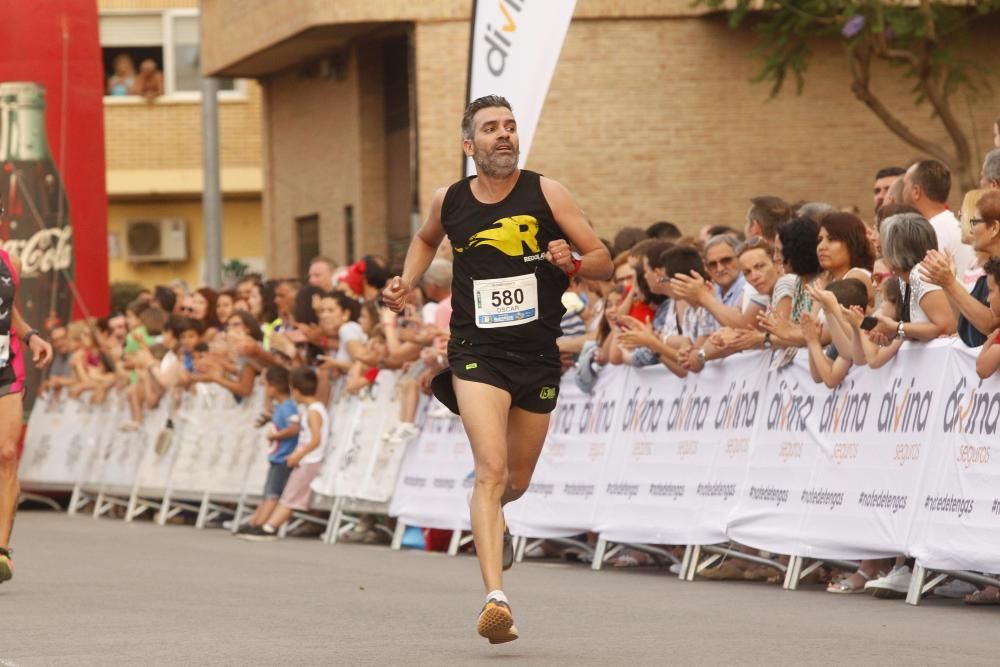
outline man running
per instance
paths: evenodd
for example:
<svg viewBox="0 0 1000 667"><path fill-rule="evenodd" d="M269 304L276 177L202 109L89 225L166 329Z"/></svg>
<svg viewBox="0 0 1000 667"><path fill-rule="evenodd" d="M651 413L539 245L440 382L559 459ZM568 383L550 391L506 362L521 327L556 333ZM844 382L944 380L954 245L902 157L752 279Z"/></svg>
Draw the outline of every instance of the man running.
<svg viewBox="0 0 1000 667"><path fill-rule="evenodd" d="M470 503L472 530L487 597L478 621L478 633L495 644L518 639L508 601L502 590L502 571L513 563L513 553L501 506L519 498L528 487L548 429L549 415L555 406L560 382L560 361L556 343L564 310L560 300L572 276L595 279L609 279L613 270L610 256L563 185L518 167L519 145L516 123L509 102L500 96L486 96L469 103L462 120L463 150L475 163L477 173L433 194L429 216L409 245L402 276L391 280L383 294L385 304L398 312L430 263L446 233L454 250L451 333L448 351L450 369L433 380L434 395L461 418L472 447L475 464L475 483Z"/></svg>
<svg viewBox="0 0 1000 667"><path fill-rule="evenodd" d="M19 495L17 447L23 425L23 393L25 388L24 347L28 349L37 368L44 368L52 359L52 348L35 330L30 328L14 306L17 289L19 285L20 262L0 249L0 584L12 578L14 570L9 544Z"/></svg>

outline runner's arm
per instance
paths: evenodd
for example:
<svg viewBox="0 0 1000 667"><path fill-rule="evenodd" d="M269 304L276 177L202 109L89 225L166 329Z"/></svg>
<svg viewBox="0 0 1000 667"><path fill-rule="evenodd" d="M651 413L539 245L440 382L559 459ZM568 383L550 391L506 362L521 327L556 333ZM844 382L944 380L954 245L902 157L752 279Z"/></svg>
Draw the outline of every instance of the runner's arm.
<svg viewBox="0 0 1000 667"><path fill-rule="evenodd" d="M440 188L435 193L432 199L428 217L414 236L408 249L405 260L403 273L401 277L403 286L408 291L415 287L434 258L445 233L441 219L442 207L447 188Z"/></svg>
<svg viewBox="0 0 1000 667"><path fill-rule="evenodd" d="M540 183L542 191L552 211L558 225L581 256L581 265L575 275L585 279L609 280L615 270L609 253L566 188L556 181L541 176Z"/></svg>

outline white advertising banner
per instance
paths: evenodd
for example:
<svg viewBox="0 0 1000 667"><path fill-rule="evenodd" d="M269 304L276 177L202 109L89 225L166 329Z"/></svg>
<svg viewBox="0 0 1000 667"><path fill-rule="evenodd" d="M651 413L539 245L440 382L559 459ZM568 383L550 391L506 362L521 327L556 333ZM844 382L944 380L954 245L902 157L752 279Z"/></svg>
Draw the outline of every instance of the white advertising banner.
<svg viewBox="0 0 1000 667"><path fill-rule="evenodd" d="M742 495L727 528L730 537L740 543L783 554L836 559L880 558L906 553L910 527L918 507L919 490L940 411L944 406L942 386L950 341L937 341L926 344L904 345L893 360L882 369L855 368L834 391L816 383L810 378L806 353L801 351L792 365L771 373Z"/></svg>
<svg viewBox="0 0 1000 667"><path fill-rule="evenodd" d="M98 444L98 457L89 479L104 492L129 492L134 483L143 457L148 438L146 430L148 426L148 421L141 430L121 432L121 426L130 420L127 402L124 393L108 395L107 405L97 407L101 415L97 430Z"/></svg>
<svg viewBox="0 0 1000 667"><path fill-rule="evenodd" d="M740 491L755 423L765 414L761 392L766 370L765 354L741 354L707 366L702 373L679 379L660 366L631 370L604 481L598 492L596 530L608 541L662 544L711 544L726 541L725 523Z"/></svg>
<svg viewBox="0 0 1000 667"><path fill-rule="evenodd" d="M477 0L473 9L469 78L469 101L491 94L503 95L512 105L517 121L520 146L520 167L525 165L547 93L577 0ZM472 159L466 159L466 175L476 173Z"/></svg>
<svg viewBox="0 0 1000 667"><path fill-rule="evenodd" d="M420 436L408 445L388 512L409 525L449 530L469 530L468 496L474 481L474 466L470 446L460 419L450 414L442 417L432 416L448 410L434 399Z"/></svg>
<svg viewBox="0 0 1000 667"><path fill-rule="evenodd" d="M523 497L507 506L505 515L512 534L534 537L567 537L588 531L593 527L598 494L617 428L628 375L627 367L608 368L599 377L591 395L579 390L572 373L566 375L561 382L558 404L551 418L549 431L529 488Z"/></svg>
<svg viewBox="0 0 1000 667"><path fill-rule="evenodd" d="M165 444L158 449L156 445L159 435L166 428L168 410L167 406L168 400L163 400L159 407L145 416L144 427L151 437L145 448L143 458L140 464L135 483L139 495L160 495L165 490L169 483L171 471L176 458L177 448L173 446L173 440L164 442Z"/></svg>
<svg viewBox="0 0 1000 667"><path fill-rule="evenodd" d="M929 464L920 497L915 498L920 514L913 527L910 552L922 566L933 569L968 570L989 573L1000 573L1000 433L1000 375L980 380L975 371L976 350L954 345L938 398L945 405L935 423Z"/></svg>
<svg viewBox="0 0 1000 667"><path fill-rule="evenodd" d="M81 479L91 461L96 438L87 437L92 425L102 418L101 413L80 401L47 394L38 397L31 412L25 437L24 454L19 464L19 478L22 485L28 488L53 487L72 487Z"/></svg>
<svg viewBox="0 0 1000 667"><path fill-rule="evenodd" d="M372 500L381 500L377 498L366 498L364 493L369 474L378 458L379 451L384 442L381 436L398 423L399 405L394 401L397 373L380 371L373 383L359 394L356 405L355 416L345 437L339 441L343 449L337 460L334 488L334 495Z"/></svg>

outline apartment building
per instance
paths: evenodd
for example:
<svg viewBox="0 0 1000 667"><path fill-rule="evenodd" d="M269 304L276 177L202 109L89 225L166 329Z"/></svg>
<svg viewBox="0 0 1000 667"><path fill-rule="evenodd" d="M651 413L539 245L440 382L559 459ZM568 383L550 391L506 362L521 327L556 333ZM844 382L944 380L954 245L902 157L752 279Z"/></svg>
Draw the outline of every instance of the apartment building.
<svg viewBox="0 0 1000 667"><path fill-rule="evenodd" d="M600 234L610 238L619 227L669 219L691 232L710 222L742 227L750 196L766 193L856 207L871 217L871 182L879 167L909 163L917 152L887 131L871 112L854 98L842 46L835 41L815 46L803 96L796 96L792 85L776 100L768 100L768 86L751 82L759 67L751 29L730 30L725 17L685 0L579 0L536 132L527 166L561 181L572 191ZM343 262L370 252L401 257L409 240L413 223L426 214L433 191L458 179L461 172L460 119L465 103L472 0L202 0L203 70L216 76L254 78L262 84L264 146L263 215L267 262L273 274L295 272L317 248ZM944 145L949 141L926 107L914 107L909 83L879 66L872 80L885 101L908 126ZM990 149L991 127L1000 106L997 90L955 103L978 155ZM1000 32L1000 21L990 17L975 24L966 55L990 63L990 45Z"/></svg>
<svg viewBox="0 0 1000 667"><path fill-rule="evenodd" d="M107 182L110 280L135 282L149 286L179 277L194 285L203 281L201 98L201 53L200 20L197 0L98 0L101 46L108 89L104 101ZM223 262L230 275L247 269L260 270L264 265L264 243L261 220L261 87L249 78L229 78L222 80L219 101L221 180L223 195ZM135 70L150 62L162 76L162 94L145 97L128 88L128 76L113 80L116 64L124 68L129 61Z"/></svg>

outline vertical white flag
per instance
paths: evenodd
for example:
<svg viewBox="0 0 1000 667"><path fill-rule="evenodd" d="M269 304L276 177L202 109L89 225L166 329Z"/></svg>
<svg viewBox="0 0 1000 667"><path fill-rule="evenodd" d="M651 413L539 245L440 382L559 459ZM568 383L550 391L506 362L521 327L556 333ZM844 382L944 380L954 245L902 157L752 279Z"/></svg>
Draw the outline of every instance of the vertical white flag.
<svg viewBox="0 0 1000 667"><path fill-rule="evenodd" d="M529 153L534 133L577 0L476 0L473 10L469 78L469 102L485 95L498 94L510 101L517 119L520 148L519 166L523 167ZM466 174L475 174L475 168L472 159L465 159Z"/></svg>

